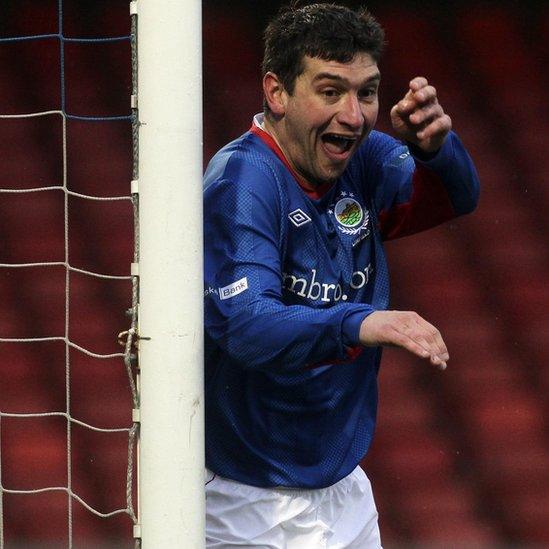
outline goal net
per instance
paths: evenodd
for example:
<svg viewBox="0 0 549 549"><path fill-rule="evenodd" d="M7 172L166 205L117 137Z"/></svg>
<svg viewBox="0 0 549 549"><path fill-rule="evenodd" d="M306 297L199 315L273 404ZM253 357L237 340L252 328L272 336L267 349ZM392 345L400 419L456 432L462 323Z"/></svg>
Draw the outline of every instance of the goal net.
<svg viewBox="0 0 549 549"><path fill-rule="evenodd" d="M2 379L0 386L0 547L128 547L150 536L144 547L154 547L173 536L180 542L190 531L169 516L180 516L185 497L195 497L193 507L198 518L204 513L198 478L203 472L200 417L202 404L199 368L190 376L194 387L182 388L181 370L188 368L189 348L195 365L201 361L200 305L194 309L192 325L188 323L190 298L186 299L183 310L171 312L154 285L172 282L170 293L175 295L186 277L191 290L199 284L201 232L199 217L180 208L195 233L189 246L178 234L146 233L167 228L154 227L156 217L173 213L169 208L182 193L176 188L168 199L158 177L180 183L190 176L176 167L156 167L151 144L141 154L150 164L140 181L138 157L140 117L137 108L137 42L138 4L126 1L24 0L5 0L0 7L0 65L4 76L0 84L0 138L5 146L0 162L0 227L4 236L0 251L0 343ZM144 183L149 182L152 198L145 193L141 202L165 201L150 213L146 230L140 228L138 201ZM141 421L143 425L141 498L144 513L137 506L136 441ZM137 375L138 310L147 332L142 341L143 394L139 395ZM157 2L155 7L162 15L144 52L158 48L157 37L174 2ZM149 511L159 501L150 485L160 485L171 506ZM165 265L181 246L190 248L173 267ZM200 518L194 527L194 546L200 546ZM188 454L191 438L195 449L187 464L180 454ZM145 30L159 16L145 13ZM149 128L154 129L157 115L150 109ZM150 138L163 148L161 131ZM164 311L158 321L146 309ZM140 264L140 241L144 241L144 264ZM154 81L141 86L155 94ZM164 487L169 474L176 490ZM174 521L172 530L153 534ZM194 261L193 273L180 269ZM168 243L159 250L158 241L168 236ZM200 123L193 139L200 144ZM181 299L171 297L170 303L181 306ZM191 176L201 171L200 159ZM140 412L141 401L151 410ZM155 388L155 378L166 381ZM142 290L138 283L147 272ZM180 423L186 413L191 422Z"/></svg>

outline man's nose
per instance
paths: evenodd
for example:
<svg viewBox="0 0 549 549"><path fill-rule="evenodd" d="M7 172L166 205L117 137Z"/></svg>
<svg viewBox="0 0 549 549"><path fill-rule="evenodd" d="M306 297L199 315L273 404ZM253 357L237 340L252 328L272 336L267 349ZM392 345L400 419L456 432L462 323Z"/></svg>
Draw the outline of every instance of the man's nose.
<svg viewBox="0 0 549 549"><path fill-rule="evenodd" d="M345 101L341 104L341 108L338 115L338 120L341 124L345 125L354 131L358 131L362 128L364 121L364 117L358 97L352 94L348 94L345 99Z"/></svg>

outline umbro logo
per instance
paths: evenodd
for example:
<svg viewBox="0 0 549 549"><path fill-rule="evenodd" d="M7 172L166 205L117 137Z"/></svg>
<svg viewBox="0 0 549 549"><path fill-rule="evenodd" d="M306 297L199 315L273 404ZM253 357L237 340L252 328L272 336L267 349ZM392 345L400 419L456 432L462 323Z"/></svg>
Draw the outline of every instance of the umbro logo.
<svg viewBox="0 0 549 549"><path fill-rule="evenodd" d="M289 219L297 228L311 221L311 218L304 212L298 208L287 215Z"/></svg>

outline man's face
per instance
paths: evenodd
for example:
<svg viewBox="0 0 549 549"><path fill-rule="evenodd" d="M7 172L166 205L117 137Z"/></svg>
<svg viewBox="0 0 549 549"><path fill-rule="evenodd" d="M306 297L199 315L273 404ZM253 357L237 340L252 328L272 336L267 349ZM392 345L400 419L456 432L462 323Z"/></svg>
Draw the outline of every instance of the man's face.
<svg viewBox="0 0 549 549"><path fill-rule="evenodd" d="M376 122L378 111L378 90L380 75L376 62L367 53L359 53L348 63L342 63L304 56L304 71L297 77L293 94L284 93L285 108L284 113L284 131L278 135L280 144L293 168L311 184L318 185L335 179L342 174L359 144L369 133Z"/></svg>

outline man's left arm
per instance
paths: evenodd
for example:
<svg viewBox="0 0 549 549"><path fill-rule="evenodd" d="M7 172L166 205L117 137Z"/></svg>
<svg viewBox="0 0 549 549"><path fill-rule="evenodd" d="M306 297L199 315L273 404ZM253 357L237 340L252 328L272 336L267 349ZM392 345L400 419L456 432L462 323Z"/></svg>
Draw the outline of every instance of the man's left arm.
<svg viewBox="0 0 549 549"><path fill-rule="evenodd" d="M395 146L392 151L388 151L384 163L383 197L379 206L379 216L380 228L384 239L398 238L424 230L460 215L474 211L478 200L479 186L478 176L472 161L456 134L451 131L452 122L438 101L436 89L423 77L417 77L410 82L408 93L391 109L391 121L397 137L408 144L408 151L402 146ZM401 162L409 153L414 161L409 158Z"/></svg>

